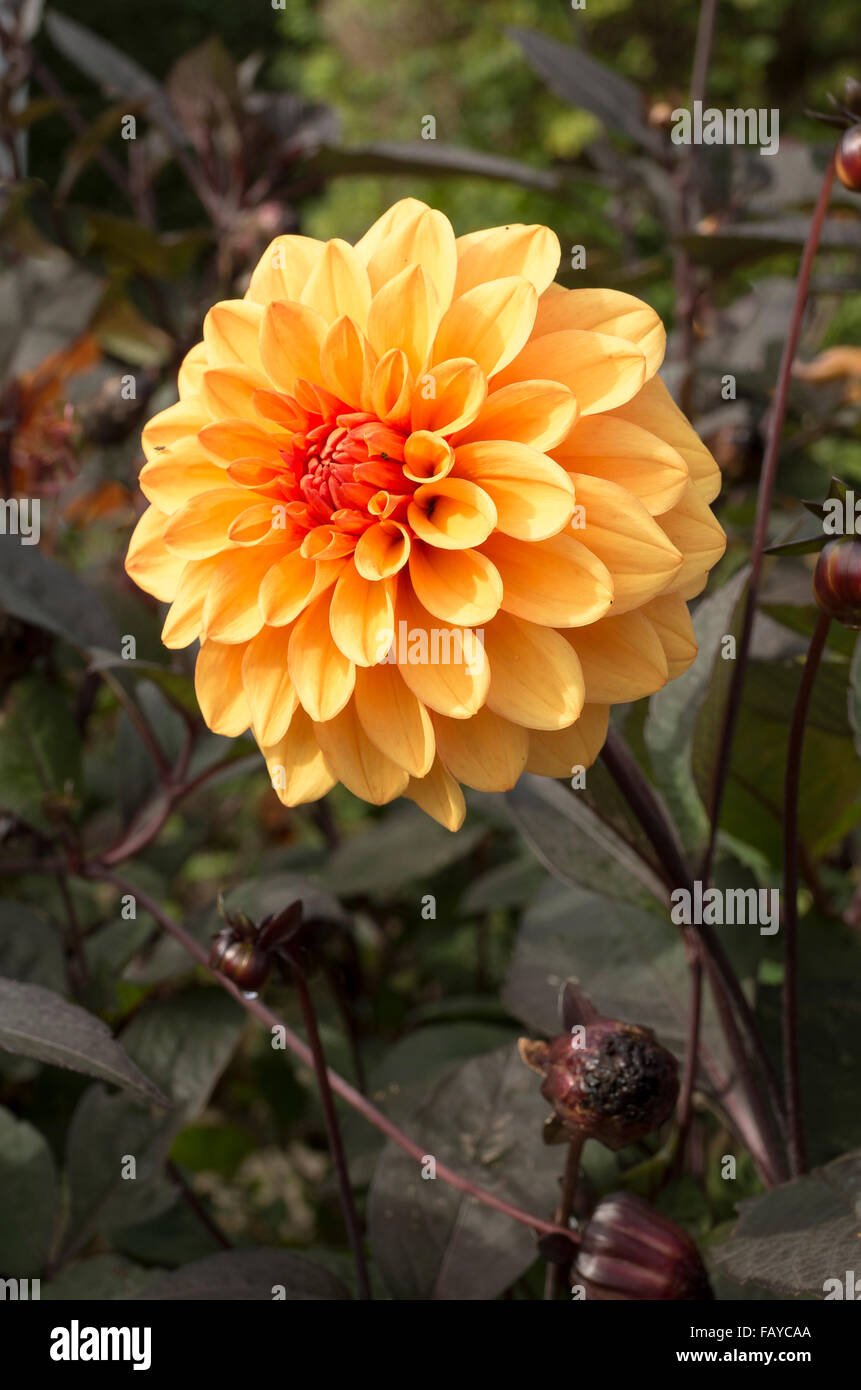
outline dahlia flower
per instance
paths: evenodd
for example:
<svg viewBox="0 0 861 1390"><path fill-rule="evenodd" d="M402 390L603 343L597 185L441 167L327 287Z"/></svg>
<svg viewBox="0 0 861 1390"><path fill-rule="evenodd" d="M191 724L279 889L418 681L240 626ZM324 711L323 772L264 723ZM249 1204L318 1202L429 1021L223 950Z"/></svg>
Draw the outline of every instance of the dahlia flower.
<svg viewBox="0 0 861 1390"><path fill-rule="evenodd" d="M212 730L233 737L251 727L281 801L290 806L320 798L338 782L375 805L404 795L452 830L464 819L462 784L482 790L507 790L525 769L556 778L593 763L605 738L609 705L646 696L686 669L697 653L686 601L700 592L726 541L708 506L719 490L718 468L658 377L666 336L657 313L630 295L601 289L564 289L553 283L561 252L555 234L544 226L510 225L456 237L446 217L412 198L391 207L355 245L288 234L274 239L251 276L245 297L215 304L179 372L179 400L146 425L140 486L150 504L134 531L125 567L142 589L170 604L161 638L172 649L200 640L195 685L203 716Z"/></svg>

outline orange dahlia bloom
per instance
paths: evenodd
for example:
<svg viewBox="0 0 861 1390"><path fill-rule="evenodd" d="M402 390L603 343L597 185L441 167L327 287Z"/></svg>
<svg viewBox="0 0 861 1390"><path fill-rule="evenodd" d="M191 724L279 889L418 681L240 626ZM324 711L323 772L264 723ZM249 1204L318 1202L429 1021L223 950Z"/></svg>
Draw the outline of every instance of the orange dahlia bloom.
<svg viewBox="0 0 861 1390"><path fill-rule="evenodd" d="M465 815L461 783L482 790L510 789L524 769L557 778L593 762L604 740L610 704L644 697L687 668L697 653L686 600L700 592L726 541L708 506L720 488L717 466L657 376L666 336L655 311L628 294L594 289L564 290L552 282L561 256L557 237L545 226L503 226L456 238L446 217L412 198L388 210L356 244L279 236L260 260L244 297L212 307L179 373L179 400L146 425L141 488L150 502L135 531L125 565L141 588L170 604L162 641L176 648L200 639L195 683L204 718L220 734L255 733L281 801L290 806L322 797L337 781L375 805L405 795L453 830Z"/></svg>

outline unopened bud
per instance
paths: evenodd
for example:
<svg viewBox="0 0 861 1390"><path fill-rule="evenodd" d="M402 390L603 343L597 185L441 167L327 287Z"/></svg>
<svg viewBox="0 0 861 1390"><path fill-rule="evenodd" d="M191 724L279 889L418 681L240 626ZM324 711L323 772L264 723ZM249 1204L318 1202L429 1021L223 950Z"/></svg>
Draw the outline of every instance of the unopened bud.
<svg viewBox="0 0 861 1390"><path fill-rule="evenodd" d="M571 1283L583 1285L586 1300L710 1300L714 1297L702 1259L694 1242L683 1229L640 1197L629 1193L616 1193L601 1201L583 1230Z"/></svg>
<svg viewBox="0 0 861 1390"><path fill-rule="evenodd" d="M849 127L842 136L838 144L836 158L836 171L839 178L846 188L856 192L861 191L861 125L856 124Z"/></svg>
<svg viewBox="0 0 861 1390"><path fill-rule="evenodd" d="M815 597L820 607L827 615L852 629L861 629L861 539L854 537L829 541L819 554L814 574L813 585Z"/></svg>
<svg viewBox="0 0 861 1390"><path fill-rule="evenodd" d="M266 953L251 940L239 938L232 928L225 928L215 938L210 952L209 963L246 992L257 992L269 975L271 963Z"/></svg>

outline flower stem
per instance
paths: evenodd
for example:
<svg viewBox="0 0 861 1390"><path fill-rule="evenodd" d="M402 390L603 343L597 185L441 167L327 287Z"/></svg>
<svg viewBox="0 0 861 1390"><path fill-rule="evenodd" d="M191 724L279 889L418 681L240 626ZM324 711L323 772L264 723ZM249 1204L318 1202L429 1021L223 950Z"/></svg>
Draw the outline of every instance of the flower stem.
<svg viewBox="0 0 861 1390"><path fill-rule="evenodd" d="M801 1095L798 1035L798 887L799 838L798 829L799 790L805 725L812 690L832 619L824 611L819 617L811 639L796 699L790 731L785 780L783 862L784 909L783 918L784 942L784 975L782 997L783 1057L791 1168L793 1177L806 1172L806 1160Z"/></svg>
<svg viewBox="0 0 861 1390"><path fill-rule="evenodd" d="M744 1137L768 1186L782 1180L785 1170L784 1158L773 1116L783 1117L775 1077L751 1008L727 954L711 926L704 923L695 928L724 1035L747 1099L749 1114L735 1113L736 1124L744 1124ZM663 804L622 739L610 729L601 756L658 855L666 882L671 888L684 887L693 893L693 881L673 826ZM750 1061L750 1054L757 1058L767 1084L773 1106L764 1103ZM750 1121L754 1122L757 1133L752 1135Z"/></svg>
<svg viewBox="0 0 861 1390"><path fill-rule="evenodd" d="M360 1298L367 1301L372 1298L359 1221L355 1206L346 1158L331 1089L325 1055L320 1036L313 1001L305 976L296 962L291 960L293 968L288 978L298 994L314 1064L314 1068L324 1117L329 1146L337 1176L343 1213L349 1242L355 1261Z"/></svg>
<svg viewBox="0 0 861 1390"><path fill-rule="evenodd" d="M835 156L832 155L824 175L801 260L791 318L780 364L762 464L752 547L750 576L737 655L725 708L715 766L709 807L711 828L700 876L705 883L710 878L724 793L729 770L731 749L739 713L762 571L769 518L777 472L779 448L787 408L791 371L798 344L813 266L828 208L835 171Z"/></svg>
<svg viewBox="0 0 861 1390"><path fill-rule="evenodd" d="M148 893L98 864L91 863L80 870L90 878L109 883L123 893L131 893L145 909L207 972L243 1008L270 1029L277 1028L287 1049L306 1066L313 1067L314 1061L310 1048L258 999L247 998L233 982L209 965L208 953L182 926L171 918ZM576 1244L576 1234L513 1205L477 1185L437 1160L435 1173L442 1181L537 1232L565 1236ZM338 1073L327 1067L327 1075L332 1090L377 1129L419 1163L427 1156L427 1149L414 1141Z"/></svg>
<svg viewBox="0 0 861 1390"><path fill-rule="evenodd" d="M580 1161L585 1140L583 1134L578 1134L570 1142L567 1149L566 1162L561 1184L560 1196L555 1215L557 1224L568 1229L573 1211L579 1177ZM548 1264L545 1282L545 1300L556 1301L563 1288L566 1265L554 1262Z"/></svg>

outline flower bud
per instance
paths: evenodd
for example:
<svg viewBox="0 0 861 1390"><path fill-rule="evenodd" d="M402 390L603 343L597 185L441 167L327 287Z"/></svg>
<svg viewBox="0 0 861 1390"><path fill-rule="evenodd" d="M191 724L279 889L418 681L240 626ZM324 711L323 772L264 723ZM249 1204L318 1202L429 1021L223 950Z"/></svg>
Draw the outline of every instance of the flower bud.
<svg viewBox="0 0 861 1390"><path fill-rule="evenodd" d="M855 123L846 130L839 141L836 158L836 171L839 178L846 188L852 191L861 191L861 125Z"/></svg>
<svg viewBox="0 0 861 1390"><path fill-rule="evenodd" d="M829 541L820 552L815 569L813 582L814 594L819 605L827 615L852 629L861 628L861 539L853 537Z"/></svg>
<svg viewBox="0 0 861 1390"><path fill-rule="evenodd" d="M640 1197L629 1193L616 1193L600 1202L583 1231L571 1281L584 1287L586 1300L710 1300L714 1298L702 1259L694 1242L683 1229Z"/></svg>
<svg viewBox="0 0 861 1390"><path fill-rule="evenodd" d="M679 1090L678 1069L675 1057L660 1045L650 1029L599 1017L545 1043L522 1039L518 1045L524 1062L545 1077L540 1090L568 1131L596 1139L614 1151L639 1140L662 1124L672 1114Z"/></svg>
<svg viewBox="0 0 861 1390"><path fill-rule="evenodd" d="M216 935L210 952L209 963L246 992L255 992L262 986L269 974L271 963L266 953L257 946L254 941L238 937L234 929L227 927Z"/></svg>

